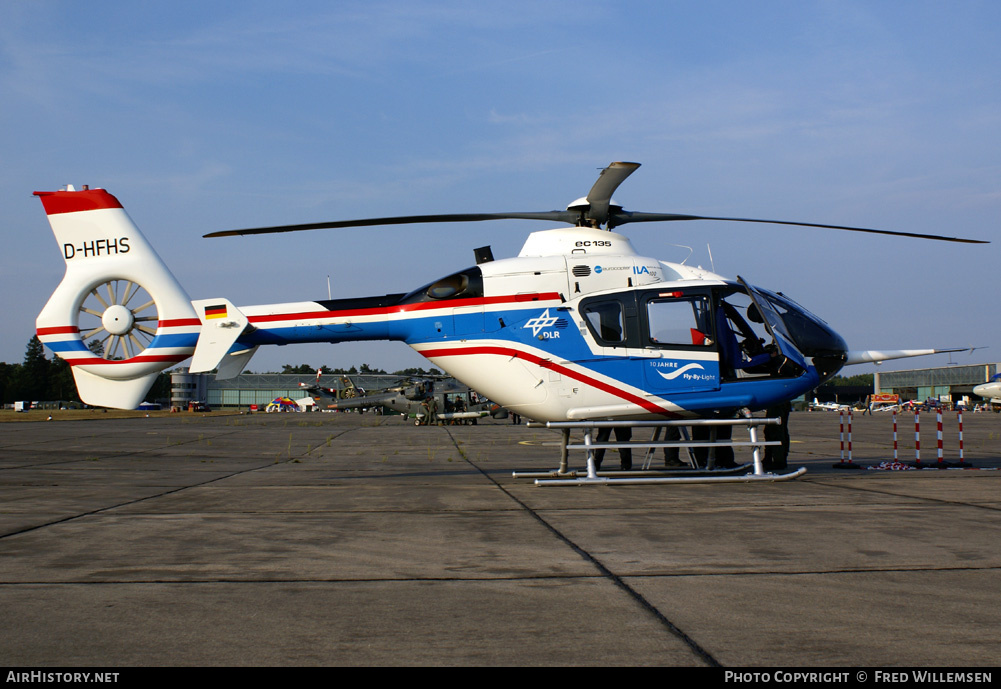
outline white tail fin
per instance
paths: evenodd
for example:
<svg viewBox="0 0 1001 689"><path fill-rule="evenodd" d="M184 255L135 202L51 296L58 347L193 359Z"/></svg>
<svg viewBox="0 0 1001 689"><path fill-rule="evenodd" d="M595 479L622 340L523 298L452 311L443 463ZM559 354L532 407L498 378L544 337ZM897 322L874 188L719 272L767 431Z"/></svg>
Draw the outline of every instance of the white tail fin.
<svg viewBox="0 0 1001 689"><path fill-rule="evenodd" d="M142 401L159 372L191 356L197 340L201 323L193 308L190 299L114 196L101 189L68 190L53 192L34 192L40 197L66 264L66 275L36 320L37 334L44 344L71 365L81 399L88 404L135 409Z"/></svg>

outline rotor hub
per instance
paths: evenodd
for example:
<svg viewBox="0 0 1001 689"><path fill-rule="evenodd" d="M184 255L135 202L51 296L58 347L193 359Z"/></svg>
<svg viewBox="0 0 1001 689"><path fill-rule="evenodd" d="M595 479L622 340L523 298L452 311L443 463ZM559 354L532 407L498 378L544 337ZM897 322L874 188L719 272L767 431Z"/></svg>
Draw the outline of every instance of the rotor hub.
<svg viewBox="0 0 1001 689"><path fill-rule="evenodd" d="M107 308L102 317L102 324L107 331L113 335L124 335L131 331L135 321L132 311L124 305L114 304Z"/></svg>

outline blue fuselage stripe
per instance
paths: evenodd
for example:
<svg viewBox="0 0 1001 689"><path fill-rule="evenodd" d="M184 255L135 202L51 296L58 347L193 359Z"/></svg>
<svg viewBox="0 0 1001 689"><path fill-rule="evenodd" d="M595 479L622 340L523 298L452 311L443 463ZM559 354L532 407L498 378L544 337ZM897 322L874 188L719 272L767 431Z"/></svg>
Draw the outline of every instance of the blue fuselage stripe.
<svg viewBox="0 0 1001 689"><path fill-rule="evenodd" d="M743 407L758 409L807 391L819 384L819 378L813 367L797 378L768 378L722 382L718 358L704 356L710 349L701 349L701 356L690 355L684 350L662 350L663 357L630 356L629 349L606 349L596 354L585 339L569 311L553 307L545 308L537 304L527 308L488 311L472 309L442 309L420 317L398 318L392 313L383 319L336 324L297 325L272 328L261 327L238 341L243 345L278 344L383 340L400 340L412 346L433 343L468 342L472 346L481 341L502 341L512 348L547 354L555 361L571 362L595 375L610 378L630 387L694 410Z"/></svg>

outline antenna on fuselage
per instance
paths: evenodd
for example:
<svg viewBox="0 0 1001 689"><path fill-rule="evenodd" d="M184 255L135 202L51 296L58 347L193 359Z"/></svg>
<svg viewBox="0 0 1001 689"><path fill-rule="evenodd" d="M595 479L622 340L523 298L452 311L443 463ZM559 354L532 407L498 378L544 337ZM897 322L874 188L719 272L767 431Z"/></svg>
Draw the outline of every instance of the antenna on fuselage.
<svg viewBox="0 0 1001 689"><path fill-rule="evenodd" d="M668 246L673 246L679 248L683 248L688 249L689 253L680 263L680 265L684 265L689 258L694 254L693 248L685 245L671 244Z"/></svg>

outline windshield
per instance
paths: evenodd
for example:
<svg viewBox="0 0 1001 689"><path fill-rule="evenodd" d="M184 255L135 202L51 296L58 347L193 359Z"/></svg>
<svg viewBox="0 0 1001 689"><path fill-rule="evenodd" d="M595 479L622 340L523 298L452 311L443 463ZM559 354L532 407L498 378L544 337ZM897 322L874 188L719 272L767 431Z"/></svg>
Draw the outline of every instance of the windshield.
<svg viewBox="0 0 1001 689"><path fill-rule="evenodd" d="M759 288L752 288L753 293L777 339L785 339L793 344L803 356L810 358L823 383L830 379L842 368L847 358L847 345L842 337L835 332L825 322L783 295Z"/></svg>
<svg viewBox="0 0 1001 689"><path fill-rule="evenodd" d="M772 327L779 327L786 336L793 341L804 355L813 357L822 356L837 356L844 355L848 348L844 340L823 321L784 295L774 293L764 289L755 287L755 293L763 297L768 306L762 305L766 311L771 311L772 315L766 315ZM780 325L772 322L773 317Z"/></svg>

